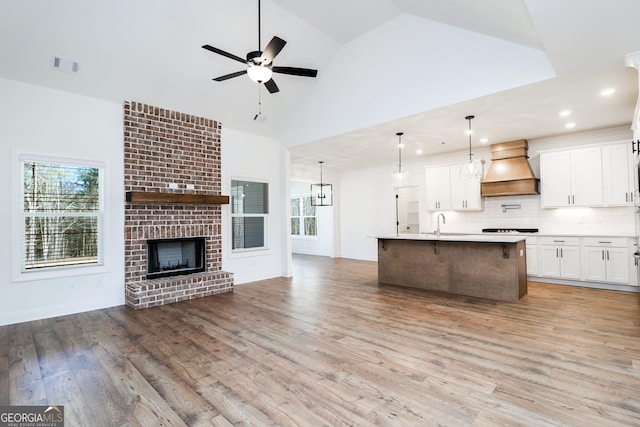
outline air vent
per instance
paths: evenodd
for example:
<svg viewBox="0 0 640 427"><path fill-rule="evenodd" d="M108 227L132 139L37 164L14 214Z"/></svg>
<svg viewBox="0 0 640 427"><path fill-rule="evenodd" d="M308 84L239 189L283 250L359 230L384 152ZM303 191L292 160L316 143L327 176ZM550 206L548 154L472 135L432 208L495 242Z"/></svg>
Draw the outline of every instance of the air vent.
<svg viewBox="0 0 640 427"><path fill-rule="evenodd" d="M53 68L62 71L71 73L75 73L79 71L79 66L78 62L68 59L60 57L53 57L53 61L52 64Z"/></svg>

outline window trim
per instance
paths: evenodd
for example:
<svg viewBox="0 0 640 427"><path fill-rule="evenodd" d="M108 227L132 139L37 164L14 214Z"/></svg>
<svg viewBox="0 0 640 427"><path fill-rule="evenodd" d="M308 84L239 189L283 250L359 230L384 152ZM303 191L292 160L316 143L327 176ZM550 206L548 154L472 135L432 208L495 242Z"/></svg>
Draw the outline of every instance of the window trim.
<svg viewBox="0 0 640 427"><path fill-rule="evenodd" d="M11 238L12 244L11 257L11 282L21 282L87 275L99 274L107 272L104 259L105 243L104 239L105 205L107 162L95 160L20 152L12 149L11 176L12 203L11 216L12 229ZM99 184L100 188L98 218L98 262L89 264L79 264L29 269L25 269L25 238L24 234L25 214L23 206L24 194L24 185L23 181L24 163L30 161L87 167L94 167L99 169ZM72 213L67 216L74 216Z"/></svg>
<svg viewBox="0 0 640 427"><path fill-rule="evenodd" d="M270 215L272 194L272 186L270 180L252 177L244 177L232 176L229 181L231 198L233 195L233 182L236 181L255 182L253 183L267 184L267 213L259 214L237 214L233 212L233 199L231 199L229 208L230 218L229 236L230 248L230 253L232 256L249 256L257 254L266 254L271 252L270 245ZM265 245L261 247L251 248L233 248L234 229L233 224L233 218L243 218L246 217L262 217L264 222L264 234L263 236Z"/></svg>
<svg viewBox="0 0 640 427"><path fill-rule="evenodd" d="M307 240L319 240L319 215L318 211L317 206L313 205L316 208L314 216L306 216L302 215L295 217L291 215L291 209L289 205L289 219L298 218L300 222L300 230L304 230L303 219L306 218L315 218L316 222L316 234L314 235L299 234L295 235L290 232L290 236L292 239ZM303 204L301 200L306 197L313 198L308 194L297 194L295 195L291 195L290 200L296 198L300 200L299 204L300 212L303 213Z"/></svg>

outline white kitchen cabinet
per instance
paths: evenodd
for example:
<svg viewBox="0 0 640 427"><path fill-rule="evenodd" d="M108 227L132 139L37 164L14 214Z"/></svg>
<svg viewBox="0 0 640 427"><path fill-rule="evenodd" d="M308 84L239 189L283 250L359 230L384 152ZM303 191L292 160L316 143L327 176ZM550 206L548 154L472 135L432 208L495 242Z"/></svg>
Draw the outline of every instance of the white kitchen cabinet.
<svg viewBox="0 0 640 427"><path fill-rule="evenodd" d="M602 147L603 185L603 201L605 206L625 206L634 205L634 195L635 184L633 178L633 156L631 144L625 143L610 145Z"/></svg>
<svg viewBox="0 0 640 427"><path fill-rule="evenodd" d="M480 180L467 177L462 173L462 165L455 165L450 167L450 183L451 209L458 211L468 211L481 210L481 199Z"/></svg>
<svg viewBox="0 0 640 427"><path fill-rule="evenodd" d="M582 244L582 279L588 281L619 283L624 284L629 284L629 251L627 238L593 237L584 237Z"/></svg>
<svg viewBox="0 0 640 427"><path fill-rule="evenodd" d="M431 167L425 168L425 180L427 210L433 211L442 210L448 210L451 208L450 199L450 170L449 166L442 166L438 167Z"/></svg>
<svg viewBox="0 0 640 427"><path fill-rule="evenodd" d="M575 237L540 237L538 247L539 255L539 266L538 273L540 276L553 277L567 279L580 279L580 261L579 238Z"/></svg>
<svg viewBox="0 0 640 427"><path fill-rule="evenodd" d="M527 275L532 276L538 276L538 254L537 237L526 237L526 255L527 271Z"/></svg>
<svg viewBox="0 0 640 427"><path fill-rule="evenodd" d="M638 283L638 279L639 267L640 259L633 255L638 251L636 242L636 238L630 238L629 241L629 284L635 286L640 286L640 283Z"/></svg>
<svg viewBox="0 0 640 427"><path fill-rule="evenodd" d="M541 199L543 208L577 206L601 206L603 202L602 159L601 146L589 148L555 152L540 153L541 181Z"/></svg>

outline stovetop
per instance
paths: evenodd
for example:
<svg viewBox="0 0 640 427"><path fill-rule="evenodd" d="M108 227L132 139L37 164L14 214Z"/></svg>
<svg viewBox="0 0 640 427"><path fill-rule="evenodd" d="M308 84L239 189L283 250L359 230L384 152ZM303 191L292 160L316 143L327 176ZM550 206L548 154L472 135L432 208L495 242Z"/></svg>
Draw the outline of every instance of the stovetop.
<svg viewBox="0 0 640 427"><path fill-rule="evenodd" d="M539 229L535 228L483 228L482 231L484 233L535 233L539 232Z"/></svg>

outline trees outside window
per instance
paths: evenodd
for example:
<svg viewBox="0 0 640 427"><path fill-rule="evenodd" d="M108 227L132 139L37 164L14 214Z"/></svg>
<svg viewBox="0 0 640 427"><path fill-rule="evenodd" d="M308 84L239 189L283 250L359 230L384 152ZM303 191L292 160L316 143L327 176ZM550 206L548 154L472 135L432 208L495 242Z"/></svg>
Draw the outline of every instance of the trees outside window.
<svg viewBox="0 0 640 427"><path fill-rule="evenodd" d="M23 193L22 220L24 241L23 252L23 271L38 269L101 263L101 242L102 212L101 181L102 169L94 166L71 165L59 163L22 160Z"/></svg>
<svg viewBox="0 0 640 427"><path fill-rule="evenodd" d="M312 205L312 198L308 194L303 196L295 196L291 198L291 232L292 236L317 236L317 211L316 206Z"/></svg>

